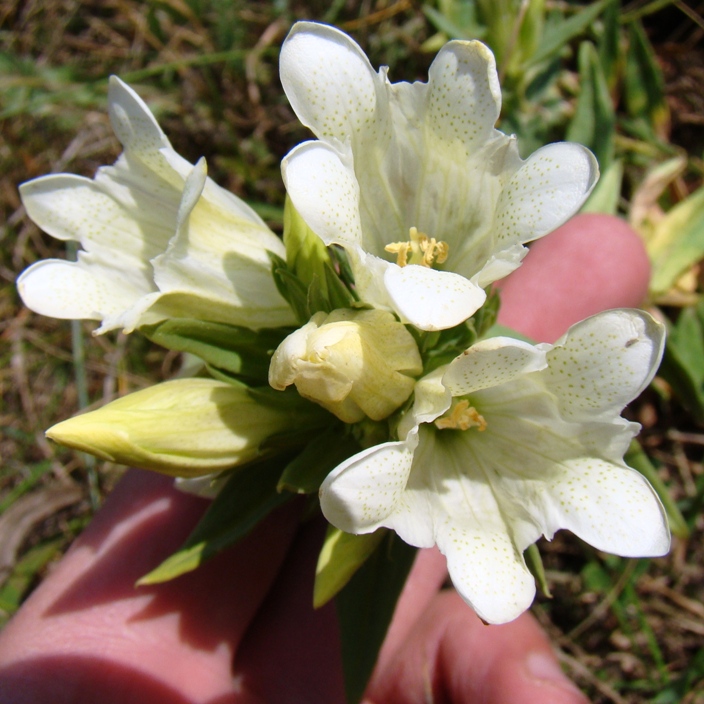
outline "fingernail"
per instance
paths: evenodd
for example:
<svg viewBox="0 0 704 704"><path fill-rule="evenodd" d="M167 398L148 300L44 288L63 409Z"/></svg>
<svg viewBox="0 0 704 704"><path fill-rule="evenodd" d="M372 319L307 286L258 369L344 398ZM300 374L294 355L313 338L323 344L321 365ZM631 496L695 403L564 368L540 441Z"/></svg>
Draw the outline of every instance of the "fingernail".
<svg viewBox="0 0 704 704"><path fill-rule="evenodd" d="M567 677L562 670L555 658L547 653L543 652L533 652L528 655L526 663L529 674L535 679L543 681L552 685L558 686L565 691L578 696L580 701L586 702L588 701L584 695Z"/></svg>

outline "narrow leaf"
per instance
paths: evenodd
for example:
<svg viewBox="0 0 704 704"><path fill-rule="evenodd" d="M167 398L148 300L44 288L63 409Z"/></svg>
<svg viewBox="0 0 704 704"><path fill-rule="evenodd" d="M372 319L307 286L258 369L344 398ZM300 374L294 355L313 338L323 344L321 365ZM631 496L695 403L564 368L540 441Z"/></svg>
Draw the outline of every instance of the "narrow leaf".
<svg viewBox="0 0 704 704"><path fill-rule="evenodd" d="M284 328L255 331L246 328L217 323L177 318L165 321L156 325L140 327L140 332L156 343L167 348L196 355L208 364L226 372L248 378L266 382L271 355L290 330Z"/></svg>
<svg viewBox="0 0 704 704"><path fill-rule="evenodd" d="M278 485L278 491L286 490L297 493L311 494L316 493L325 477L338 465L361 449L358 443L338 424L318 435L307 445L305 449L286 466L280 478Z"/></svg>
<svg viewBox="0 0 704 704"><path fill-rule="evenodd" d="M280 456L255 464L251 464L233 473L180 550L169 557L156 568L138 581L138 585L154 584L168 581L195 569L208 559L242 539L269 513L289 500L292 495L287 493L278 493L276 487L281 472L282 460Z"/></svg>
<svg viewBox="0 0 704 704"><path fill-rule="evenodd" d="M314 589L314 607L318 609L338 594L354 574L365 562L378 546L387 533L386 529L380 529L370 534L357 536L343 532L329 524L324 544L320 553L316 569L316 577Z"/></svg>
<svg viewBox="0 0 704 704"><path fill-rule="evenodd" d="M353 576L335 598L340 627L345 688L348 703L352 704L360 701L368 682L393 615L396 604L414 560L416 550L405 543L393 533L388 533L380 546Z"/></svg>
<svg viewBox="0 0 704 704"><path fill-rule="evenodd" d="M568 19L550 25L544 33L539 49L531 58L527 65L529 67L548 59L559 52L566 44L589 27L602 12L609 0L601 0L588 6Z"/></svg>

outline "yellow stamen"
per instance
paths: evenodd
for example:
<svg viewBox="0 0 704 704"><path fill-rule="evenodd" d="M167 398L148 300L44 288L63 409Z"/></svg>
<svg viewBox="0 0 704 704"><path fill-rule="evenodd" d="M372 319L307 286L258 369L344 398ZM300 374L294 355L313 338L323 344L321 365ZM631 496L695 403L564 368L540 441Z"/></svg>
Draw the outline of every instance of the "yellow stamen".
<svg viewBox="0 0 704 704"><path fill-rule="evenodd" d="M412 246L411 242L395 242L397 243L392 243L385 246L385 251L397 254L397 262L398 266L403 267L407 264L408 253Z"/></svg>
<svg viewBox="0 0 704 704"><path fill-rule="evenodd" d="M449 253L449 245L443 241L438 241L421 232L415 227L411 227L409 231L409 240L391 243L385 246L386 251L397 255L397 264L402 267L408 264L417 264L427 267L431 267L436 263L440 264L446 261Z"/></svg>
<svg viewBox="0 0 704 704"><path fill-rule="evenodd" d="M453 429L466 430L473 427L477 427L480 432L484 431L487 427L486 419L473 407L471 407L466 399L462 399L453 406L449 414L434 421L437 429Z"/></svg>

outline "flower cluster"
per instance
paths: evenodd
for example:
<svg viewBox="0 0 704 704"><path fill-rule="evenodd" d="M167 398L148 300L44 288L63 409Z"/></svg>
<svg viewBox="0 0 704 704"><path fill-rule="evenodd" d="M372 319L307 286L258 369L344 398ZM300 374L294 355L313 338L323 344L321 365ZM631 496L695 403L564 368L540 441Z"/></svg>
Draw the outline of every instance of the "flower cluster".
<svg viewBox="0 0 704 704"><path fill-rule="evenodd" d="M181 485L207 493L249 474L231 469L280 460L279 480L268 491L318 492L322 512L334 528L359 537L389 528L413 547L440 547L457 590L486 622L503 623L516 617L531 604L536 587L523 553L539 539L565 527L597 548L626 556L659 556L669 549L669 532L662 504L646 480L624 463L623 456L639 427L619 415L653 378L663 351L663 327L642 310L614 310L584 320L552 346L492 335L493 283L520 266L528 243L557 228L578 210L597 180L597 164L590 151L576 144L550 144L522 161L514 138L496 130L501 94L492 52L480 42L450 41L432 62L427 83L390 83L385 68L376 73L357 43L335 28L306 22L295 24L281 50L281 80L295 113L317 138L296 146L283 160L282 171L288 198L282 241L249 206L208 179L204 159L192 166L176 153L142 100L118 78L110 79L109 116L125 151L114 165L101 168L93 180L65 174L39 178L20 187L28 215L53 237L81 243L78 261L41 260L22 274L17 283L26 306L47 316L100 320L98 332L139 330L166 347L195 354L204 363L196 375L148 388L51 428L50 438L100 456L185 478ZM370 550L358 550L360 565Z"/></svg>

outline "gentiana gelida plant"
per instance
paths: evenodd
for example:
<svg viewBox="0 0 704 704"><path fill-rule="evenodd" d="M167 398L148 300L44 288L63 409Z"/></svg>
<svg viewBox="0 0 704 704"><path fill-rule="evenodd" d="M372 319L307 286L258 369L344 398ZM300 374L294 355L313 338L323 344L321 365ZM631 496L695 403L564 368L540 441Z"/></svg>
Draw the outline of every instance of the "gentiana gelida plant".
<svg viewBox="0 0 704 704"><path fill-rule="evenodd" d="M501 93L491 51L479 42L450 41L432 63L428 83L390 83L384 69L375 73L360 47L340 31L320 24L298 23L290 32L281 52L281 80L295 112L319 139L296 146L283 160L283 174L289 197L283 241L244 203L209 180L202 159L194 167L175 153L143 101L116 77L110 83L109 112L124 152L113 166L102 167L93 180L62 174L25 183L20 191L29 215L52 236L82 244L77 263L49 259L33 265L17 281L27 306L47 316L100 320L99 333L114 329L139 330L168 347L197 355L204 361L198 375L153 386L56 425L48 434L56 441L111 460L174 475L182 488L211 496L253 495L250 515L262 516L289 496L306 492L331 524L316 588L317 604L334 596L390 532L412 547L439 546L459 594L488 624L511 621L531 605L536 587L523 555L538 539L565 527L599 549L625 556L660 556L669 549L669 531L662 505L647 481L624 463L623 455L640 426L621 418L621 411L653 378L663 351L664 327L642 310L612 310L576 324L555 345L533 344L492 332L497 300L489 285L521 265L527 243L551 231L577 212L598 178L593 154L577 144L550 144L522 161L514 138L495 130ZM198 561L168 561L148 579L162 581L198 565ZM238 524L244 517L219 511L217 520Z"/></svg>

